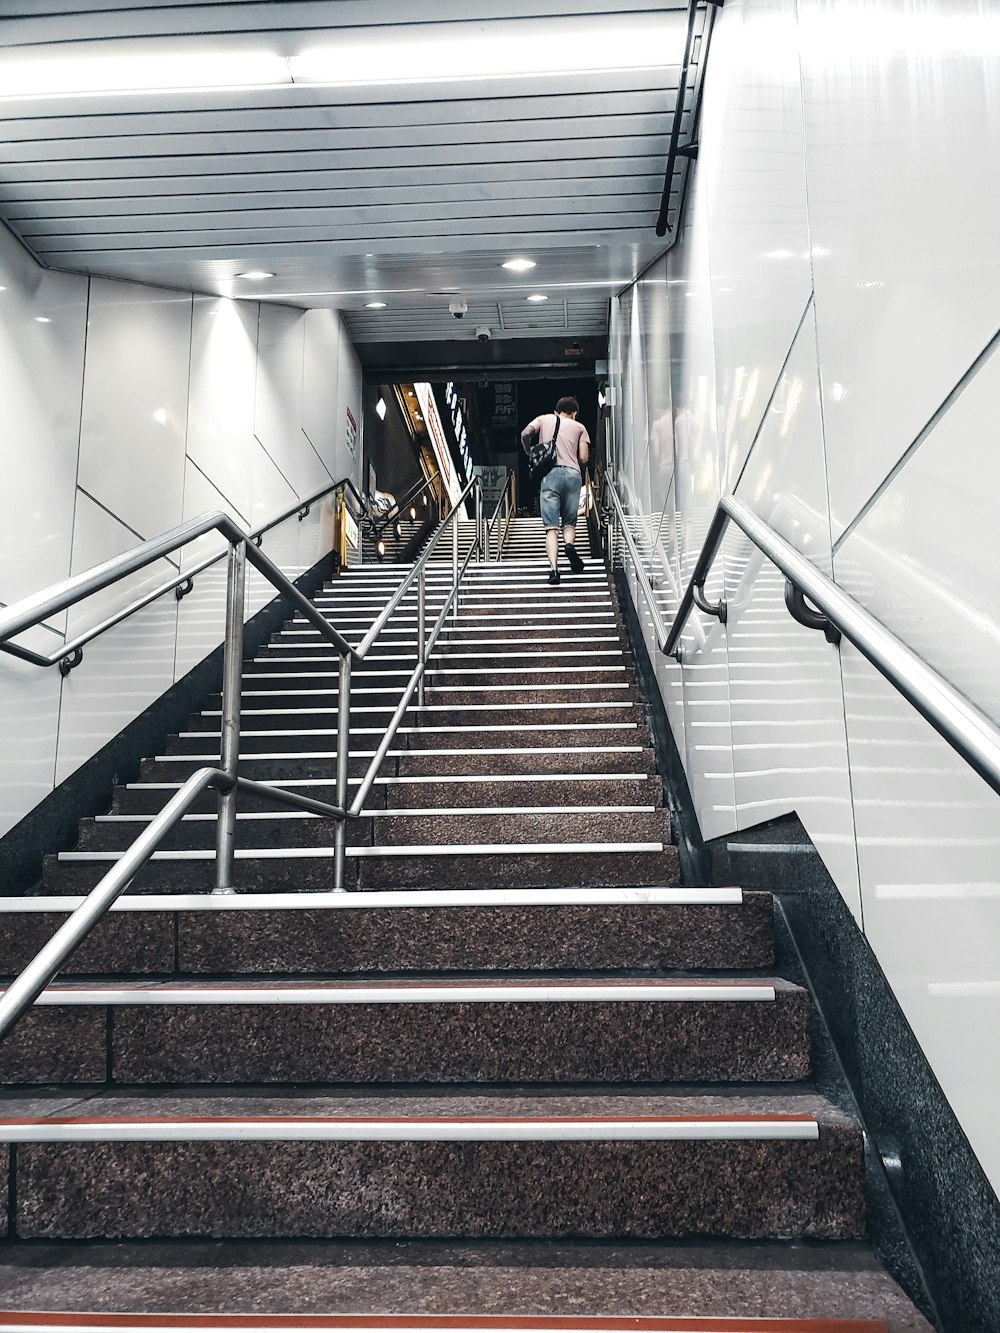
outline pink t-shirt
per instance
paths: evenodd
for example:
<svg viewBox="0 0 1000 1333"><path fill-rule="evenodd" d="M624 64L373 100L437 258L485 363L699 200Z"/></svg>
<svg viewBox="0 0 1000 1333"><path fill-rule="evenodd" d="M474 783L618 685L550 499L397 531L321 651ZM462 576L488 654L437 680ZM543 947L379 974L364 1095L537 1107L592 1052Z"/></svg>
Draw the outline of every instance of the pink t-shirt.
<svg viewBox="0 0 1000 1333"><path fill-rule="evenodd" d="M556 440L556 466L563 466L581 471L579 452L582 444L590 445L590 437L585 427L578 421L565 417L560 417L558 436ZM555 430L556 413L548 413L533 419L524 431L537 432L540 442L548 442L552 437Z"/></svg>

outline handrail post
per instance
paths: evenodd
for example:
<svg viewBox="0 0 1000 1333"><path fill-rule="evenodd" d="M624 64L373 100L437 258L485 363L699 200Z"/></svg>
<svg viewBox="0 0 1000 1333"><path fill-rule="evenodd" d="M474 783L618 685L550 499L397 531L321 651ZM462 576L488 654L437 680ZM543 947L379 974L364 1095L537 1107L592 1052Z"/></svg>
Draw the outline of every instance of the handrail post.
<svg viewBox="0 0 1000 1333"><path fill-rule="evenodd" d="M336 787L336 804L345 811L348 806L350 704L352 661L350 654L345 652L340 658L338 688L337 770ZM337 823L334 836L334 864L333 869L334 889L340 891L345 890L346 864L346 820L341 819Z"/></svg>
<svg viewBox="0 0 1000 1333"><path fill-rule="evenodd" d="M426 666L425 622L426 609L425 568L421 568L418 578L417 648L417 655L418 665ZM421 674L418 686L418 706L424 707L424 674Z"/></svg>
<svg viewBox="0 0 1000 1333"><path fill-rule="evenodd" d="M230 545L227 574L227 598L222 695L222 718L220 768L233 781L228 787L219 789L218 805L214 894L235 893L234 871L236 828L237 779L239 764L243 639L245 600L246 541Z"/></svg>
<svg viewBox="0 0 1000 1333"><path fill-rule="evenodd" d="M457 512L453 509L452 530L452 552L453 586L457 588L458 580L459 549ZM452 619L457 618L458 600L457 595L452 606Z"/></svg>

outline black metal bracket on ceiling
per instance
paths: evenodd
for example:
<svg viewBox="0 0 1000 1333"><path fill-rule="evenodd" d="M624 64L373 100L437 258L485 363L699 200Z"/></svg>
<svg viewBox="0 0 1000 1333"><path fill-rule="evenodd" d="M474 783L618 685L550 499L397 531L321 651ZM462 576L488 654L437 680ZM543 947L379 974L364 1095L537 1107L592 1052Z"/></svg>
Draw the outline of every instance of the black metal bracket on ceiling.
<svg viewBox="0 0 1000 1333"><path fill-rule="evenodd" d="M786 606L793 619L806 628L822 631L828 642L838 646L842 638L841 631L823 614L808 604L802 591L790 579L786 579L784 597Z"/></svg>
<svg viewBox="0 0 1000 1333"><path fill-rule="evenodd" d="M685 145L680 145L680 136L695 44L697 20L701 0L689 0L687 34L672 125L663 189L655 232L659 238L670 232L669 221L671 189L678 159L689 162L697 160L698 144L693 138ZM693 137L697 126L708 46L716 11L722 8L724 0L705 0L705 21L702 31L698 65L699 77L691 118L691 133ZM683 200L679 195L678 200L678 216Z"/></svg>

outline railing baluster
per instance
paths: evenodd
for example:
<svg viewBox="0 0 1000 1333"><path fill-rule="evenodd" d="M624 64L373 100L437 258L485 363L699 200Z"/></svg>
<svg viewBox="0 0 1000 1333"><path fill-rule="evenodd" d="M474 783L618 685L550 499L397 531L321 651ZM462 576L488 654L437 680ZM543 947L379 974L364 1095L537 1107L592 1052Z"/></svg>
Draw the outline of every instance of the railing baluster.
<svg viewBox="0 0 1000 1333"><path fill-rule="evenodd" d="M228 556L227 599L222 696L222 722L220 768L233 780L231 787L219 789L214 894L235 893L234 874L237 791L235 781L238 775L240 743L240 724L245 593L246 545L245 541L232 544Z"/></svg>
<svg viewBox="0 0 1000 1333"><path fill-rule="evenodd" d="M350 699L352 668L352 657L345 652L340 659L338 686L337 780L336 791L336 805L345 811L348 806ZM346 862L346 820L339 820L335 829L334 844L334 889L345 890Z"/></svg>

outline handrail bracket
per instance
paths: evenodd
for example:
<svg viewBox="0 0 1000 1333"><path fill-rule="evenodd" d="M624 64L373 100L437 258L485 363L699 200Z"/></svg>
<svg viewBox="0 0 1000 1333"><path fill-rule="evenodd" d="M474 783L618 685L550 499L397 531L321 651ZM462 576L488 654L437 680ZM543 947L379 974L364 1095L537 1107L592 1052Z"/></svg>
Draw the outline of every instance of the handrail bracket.
<svg viewBox="0 0 1000 1333"><path fill-rule="evenodd" d="M787 609L796 622L807 628L823 632L827 642L833 645L839 645L842 639L842 633L824 614L808 604L804 592L787 577L785 583L784 598Z"/></svg>
<svg viewBox="0 0 1000 1333"><path fill-rule="evenodd" d="M694 603L702 612L718 619L723 626L727 623L728 613L727 603L725 599L721 599L716 603L712 603L707 600L704 593L704 582L692 584L691 592Z"/></svg>

